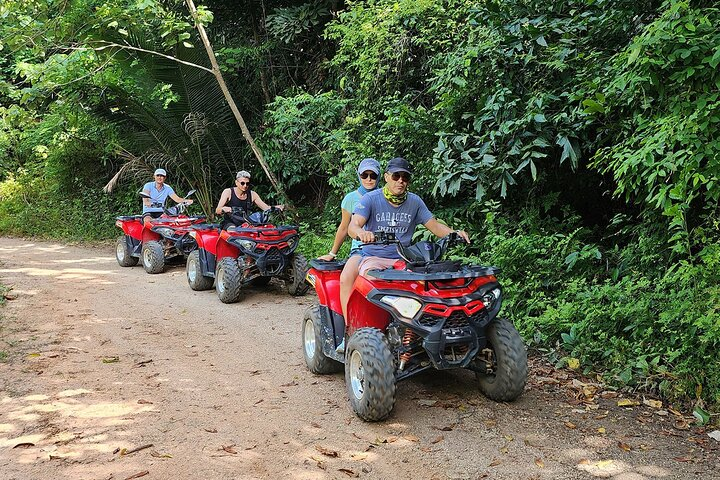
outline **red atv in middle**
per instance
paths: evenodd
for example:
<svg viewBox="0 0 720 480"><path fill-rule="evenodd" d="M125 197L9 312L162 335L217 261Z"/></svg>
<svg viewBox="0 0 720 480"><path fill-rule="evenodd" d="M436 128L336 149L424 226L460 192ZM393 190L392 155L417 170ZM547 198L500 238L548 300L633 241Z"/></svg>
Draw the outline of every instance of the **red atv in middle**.
<svg viewBox="0 0 720 480"><path fill-rule="evenodd" d="M232 217L243 219L238 227L233 225L223 228L216 224L205 224L195 225L190 233L197 243L197 249L188 256L186 270L189 286L194 290L207 290L212 288L214 282L219 299L224 303L234 303L240 300L242 288L247 285L263 286L268 284L274 276L285 280L289 294L295 296L305 295L310 286L304 281L307 270L307 261L303 255L295 252L298 246L300 236L299 227L295 225L276 225L270 221L271 216L279 210L272 206L268 211L254 213L248 216L245 211L233 206Z"/></svg>
<svg viewBox="0 0 720 480"><path fill-rule="evenodd" d="M343 318L339 297L340 274L344 262L312 260L307 278L317 291L319 304L309 309L302 324L303 353L309 370L317 375L341 371L344 365L346 387L352 408L365 421L381 420L389 415L395 404L396 382L429 369L445 370L465 368L475 372L479 389L489 398L498 401L513 401L523 392L527 375L527 356L521 336L510 321L498 317L502 301L502 292L496 276L500 269L444 260L443 256L450 245L459 241L455 232L437 242L422 241L410 246L403 246L390 234L375 232L376 244L395 244L402 258L390 269L369 271L366 276L357 277L347 306L348 318Z"/></svg>

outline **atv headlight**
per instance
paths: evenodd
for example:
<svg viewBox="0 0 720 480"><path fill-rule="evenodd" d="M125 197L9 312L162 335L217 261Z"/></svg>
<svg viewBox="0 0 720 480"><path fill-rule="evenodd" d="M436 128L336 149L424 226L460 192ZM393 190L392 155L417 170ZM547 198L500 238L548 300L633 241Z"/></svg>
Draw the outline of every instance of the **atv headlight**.
<svg viewBox="0 0 720 480"><path fill-rule="evenodd" d="M500 297L501 293L500 288L495 288L488 292L482 297L482 301L486 309L491 309L495 304Z"/></svg>
<svg viewBox="0 0 720 480"><path fill-rule="evenodd" d="M240 247L247 251L252 251L256 248L256 243L252 241L248 240L238 240L237 243Z"/></svg>
<svg viewBox="0 0 720 480"><path fill-rule="evenodd" d="M165 237L170 237L174 236L175 231L171 228L165 227L157 227L150 229L153 231Z"/></svg>
<svg viewBox="0 0 720 480"><path fill-rule="evenodd" d="M297 242L297 237L292 237L288 239L287 242L289 248L293 248Z"/></svg>
<svg viewBox="0 0 720 480"><path fill-rule="evenodd" d="M381 298L381 302L393 307L394 310L403 317L408 319L412 319L422 307L422 304L418 301L414 299L400 296L386 295Z"/></svg>

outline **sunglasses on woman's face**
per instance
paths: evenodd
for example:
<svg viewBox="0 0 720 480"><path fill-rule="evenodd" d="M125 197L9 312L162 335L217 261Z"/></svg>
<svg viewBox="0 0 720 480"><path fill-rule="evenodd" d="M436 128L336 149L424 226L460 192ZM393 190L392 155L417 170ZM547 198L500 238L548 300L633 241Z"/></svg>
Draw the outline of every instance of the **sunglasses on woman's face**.
<svg viewBox="0 0 720 480"><path fill-rule="evenodd" d="M247 182L241 181L237 183L239 183L239 185L243 186L248 185L249 187L250 183L249 181Z"/></svg>
<svg viewBox="0 0 720 480"><path fill-rule="evenodd" d="M393 181L397 181L401 179L406 183L409 183L411 177L409 173L405 172L394 172L390 175Z"/></svg>
<svg viewBox="0 0 720 480"><path fill-rule="evenodd" d="M367 179L368 177L373 180L375 180L379 177L378 176L376 173L367 171L360 174L360 176L361 179Z"/></svg>

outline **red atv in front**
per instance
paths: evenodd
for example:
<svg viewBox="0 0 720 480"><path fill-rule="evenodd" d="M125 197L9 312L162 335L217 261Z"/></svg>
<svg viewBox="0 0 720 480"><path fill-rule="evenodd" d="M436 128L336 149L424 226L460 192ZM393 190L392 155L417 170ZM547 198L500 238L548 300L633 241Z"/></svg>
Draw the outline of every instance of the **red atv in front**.
<svg viewBox="0 0 720 480"><path fill-rule="evenodd" d="M367 272L368 277L358 276L348 303L348 318L343 320L339 296L339 279L344 262L326 262L312 259L307 278L317 291L320 303L308 309L302 327L303 349L306 364L313 373L324 374L342 370L344 364L346 386L352 408L365 421L380 421L389 415L395 404L396 382L431 368L441 370L467 368L475 371L479 388L490 400L512 401L523 393L527 375L527 355L521 337L511 322L497 317L502 304L502 291L496 276L500 269L441 260L447 248L459 238L454 233L436 243L423 241L407 247L398 243L392 234L377 232L375 243L396 243L402 258L392 268Z"/></svg>
<svg viewBox="0 0 720 480"><path fill-rule="evenodd" d="M152 274L161 273L164 269L166 262L180 256L185 257L196 248L195 240L188 234L192 225L205 221L205 216L189 216L184 213L187 206L184 202L165 210L160 217L143 224L142 215L120 216L116 218L116 226L122 229L124 234L119 237L116 243L116 258L120 266L127 267L136 265L141 257L145 271ZM191 196L194 191L190 191L185 197ZM148 196L141 192L141 196Z"/></svg>
<svg viewBox="0 0 720 480"><path fill-rule="evenodd" d="M264 212L257 212L248 217L242 209L233 207L233 215L243 219L240 226L231 226L222 230L218 224L203 224L194 226L190 234L195 239L198 248L188 256L186 267L188 283L193 290L209 290L214 284L219 298L223 303L234 303L240 300L242 288L247 285L263 286L268 284L274 276L285 280L289 294L295 296L304 295L310 287L305 281L305 275L308 269L305 257L295 251L299 243L300 233L297 225L275 225L270 222L270 216L278 210L274 207Z"/></svg>

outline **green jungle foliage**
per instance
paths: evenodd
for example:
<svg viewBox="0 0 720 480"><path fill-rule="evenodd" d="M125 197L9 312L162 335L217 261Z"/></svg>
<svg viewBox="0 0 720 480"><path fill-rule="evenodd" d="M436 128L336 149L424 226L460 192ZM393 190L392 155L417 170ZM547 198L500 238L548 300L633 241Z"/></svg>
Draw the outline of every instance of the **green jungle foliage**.
<svg viewBox="0 0 720 480"><path fill-rule="evenodd" d="M720 405L720 248L720 29L720 9L711 1L663 0L485 0L251 1L207 0L199 7L226 80L253 135L296 207L304 234L300 250L312 257L327 253L340 217L339 199L358 183L354 168L364 156L386 161L400 154L416 167L411 189L422 196L441 221L470 232L474 243L453 253L458 257L502 267L506 313L520 329L528 344L563 366L576 358L586 373L598 373L616 387L658 393L670 400L716 410ZM157 165L168 168L173 188L197 188L200 207L207 213L239 168L252 171L254 187L270 204L277 200L241 134L211 74L187 64L210 65L182 0L35 0L27 2L0 0L0 233L55 238L98 239L116 236L112 217L140 208L134 193ZM108 181L113 195L102 193Z"/></svg>

